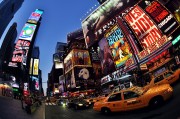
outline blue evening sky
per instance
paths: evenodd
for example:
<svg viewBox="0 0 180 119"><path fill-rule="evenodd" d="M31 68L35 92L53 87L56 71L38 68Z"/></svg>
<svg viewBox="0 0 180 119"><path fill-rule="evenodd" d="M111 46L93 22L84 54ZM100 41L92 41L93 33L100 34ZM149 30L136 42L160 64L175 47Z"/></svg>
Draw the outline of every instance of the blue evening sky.
<svg viewBox="0 0 180 119"><path fill-rule="evenodd" d="M4 33L0 41L0 46L1 46L4 36L9 28L12 24L13 22L17 22L18 26L17 25L18 37L25 23L28 19L31 14L36 8L44 10L44 15L43 13L41 23L36 39L36 46L39 46L40 50L40 69L42 70L42 74L43 82L46 82L47 82L48 76L53 64L53 53L55 53L55 47L57 42L62 42L66 43L67 42L66 38L68 33L72 32L80 28L81 28L81 21L83 21L79 19L84 19L87 14L89 14L90 9L94 9L93 10L99 6L97 0L24 0L24 2L21 7L17 12ZM44 91L46 91L47 85L46 83L43 84Z"/></svg>

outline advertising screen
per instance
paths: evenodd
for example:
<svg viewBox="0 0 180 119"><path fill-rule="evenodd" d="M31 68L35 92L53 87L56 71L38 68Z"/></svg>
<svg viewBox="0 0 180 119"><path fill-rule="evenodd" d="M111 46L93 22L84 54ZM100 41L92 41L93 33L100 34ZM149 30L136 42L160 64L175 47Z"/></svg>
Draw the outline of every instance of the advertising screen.
<svg viewBox="0 0 180 119"><path fill-rule="evenodd" d="M91 65L91 62L89 52L86 50L73 50L72 54L73 54L72 58L74 59L72 61L74 65Z"/></svg>
<svg viewBox="0 0 180 119"><path fill-rule="evenodd" d="M22 30L20 34L19 39L23 39L26 40L31 41L36 28L36 25L32 24L26 23Z"/></svg>
<svg viewBox="0 0 180 119"><path fill-rule="evenodd" d="M89 88L90 87L94 85L94 79L92 79L93 75L93 71L92 67L78 67L80 68L76 67L74 69L74 74L76 83L76 87L79 86L83 89Z"/></svg>
<svg viewBox="0 0 180 119"><path fill-rule="evenodd" d="M106 75L114 71L115 71L115 67L112 55L110 54L112 54L110 49L109 48L108 42L107 42L106 38L104 38L99 41L99 45L98 54L101 60L102 72L105 76Z"/></svg>
<svg viewBox="0 0 180 119"><path fill-rule="evenodd" d="M129 25L131 26L131 28L134 32L137 38L143 49L138 55L139 59L142 59L148 55L156 50L163 45L168 41L168 38L164 35L162 33L157 27L151 19L139 6L135 6L133 9L124 16L124 18Z"/></svg>
<svg viewBox="0 0 180 119"><path fill-rule="evenodd" d="M134 0L108 0L100 6L85 19L82 23L82 27L86 44L88 47L92 46L93 43L102 39L104 34L109 27L110 26L112 26L115 22L116 24L116 20L114 18L110 23L109 20L111 19L118 14L119 14L119 12L124 10L129 7L135 5L133 4L138 3Z"/></svg>
<svg viewBox="0 0 180 119"><path fill-rule="evenodd" d="M15 62L22 62L24 66L25 64L26 66L26 62L29 49L30 45L30 42L29 41L21 40L19 39L16 44L15 47L14 52L13 50L13 54L12 61Z"/></svg>
<svg viewBox="0 0 180 119"><path fill-rule="evenodd" d="M109 45L110 49L112 53L113 59L116 66L116 68L118 68L126 63L126 61L130 59L131 58L132 58L132 54L130 50L130 48L127 41L125 36L124 35L122 31L118 26L119 25L116 25L112 27L105 35L106 38ZM132 59L130 60L134 61Z"/></svg>
<svg viewBox="0 0 180 119"><path fill-rule="evenodd" d="M39 67L39 59L34 59L33 66L33 75L38 75Z"/></svg>
<svg viewBox="0 0 180 119"><path fill-rule="evenodd" d="M33 11L30 17L29 16L28 22L31 23L37 24L37 22L38 22L40 18L43 13L43 11L42 10L36 9L34 13Z"/></svg>
<svg viewBox="0 0 180 119"><path fill-rule="evenodd" d="M39 90L39 79L36 77L32 76L32 82L33 90Z"/></svg>
<svg viewBox="0 0 180 119"><path fill-rule="evenodd" d="M156 0L151 0L147 1L142 1L138 4L144 11L145 12L151 17L158 27L163 33L164 34L168 36L171 35L171 34L179 25L174 16L159 2Z"/></svg>

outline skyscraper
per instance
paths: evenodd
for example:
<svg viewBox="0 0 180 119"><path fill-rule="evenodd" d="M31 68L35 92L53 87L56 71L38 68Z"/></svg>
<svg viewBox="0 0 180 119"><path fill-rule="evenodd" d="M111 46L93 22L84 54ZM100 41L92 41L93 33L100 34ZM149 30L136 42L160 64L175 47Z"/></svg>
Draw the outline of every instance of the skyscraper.
<svg viewBox="0 0 180 119"><path fill-rule="evenodd" d="M6 72L7 67L10 60L11 60L12 52L14 47L14 43L16 39L17 35L17 28L16 30L17 26L17 23L13 23L13 24L9 29L5 37L1 47L0 54L0 71L3 72L3 71Z"/></svg>
<svg viewBox="0 0 180 119"><path fill-rule="evenodd" d="M25 0L0 0L0 16L1 14L0 21L0 27L1 25L0 30L0 39L7 26L11 20L14 16L14 15L21 6L24 1Z"/></svg>

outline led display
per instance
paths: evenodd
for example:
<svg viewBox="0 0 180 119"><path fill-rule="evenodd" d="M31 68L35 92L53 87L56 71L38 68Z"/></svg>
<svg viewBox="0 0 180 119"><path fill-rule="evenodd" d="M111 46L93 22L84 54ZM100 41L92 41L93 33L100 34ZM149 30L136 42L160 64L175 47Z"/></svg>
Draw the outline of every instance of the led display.
<svg viewBox="0 0 180 119"><path fill-rule="evenodd" d="M20 34L19 39L23 39L26 40L31 41L36 28L36 25L32 24L26 23L22 30Z"/></svg>
<svg viewBox="0 0 180 119"><path fill-rule="evenodd" d="M12 61L15 62L22 62L24 66L25 64L26 66L26 62L29 49L30 45L30 42L29 41L21 40L19 39L16 44L13 52Z"/></svg>
<svg viewBox="0 0 180 119"><path fill-rule="evenodd" d="M33 89L38 90L39 90L39 79L38 78L33 76L32 79L32 83Z"/></svg>
<svg viewBox="0 0 180 119"><path fill-rule="evenodd" d="M43 13L43 11L42 10L36 9L34 13L33 11L30 17L29 16L28 22L31 23L37 24L37 22L38 22L40 18Z"/></svg>

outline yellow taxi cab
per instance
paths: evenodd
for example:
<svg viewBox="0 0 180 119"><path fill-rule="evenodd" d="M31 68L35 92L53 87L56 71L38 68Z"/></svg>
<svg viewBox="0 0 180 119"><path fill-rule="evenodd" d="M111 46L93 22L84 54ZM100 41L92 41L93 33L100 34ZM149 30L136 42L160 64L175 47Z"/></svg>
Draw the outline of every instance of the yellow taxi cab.
<svg viewBox="0 0 180 119"><path fill-rule="evenodd" d="M115 112L122 111L134 110L140 108L147 107L145 106L150 106L155 107L161 104L172 96L173 92L173 91L172 87L168 84L163 84L161 85L152 87L148 89L143 89L145 88L135 86L131 88L122 90L118 92L110 94L103 100L95 103L93 107L94 110L97 111L105 113Z"/></svg>
<svg viewBox="0 0 180 119"><path fill-rule="evenodd" d="M144 87L151 87L155 85L158 85L167 83L171 84L175 82L179 79L180 79L180 69L177 69L177 70L173 72L174 71L170 71L168 70L153 78L151 80L149 84Z"/></svg>

